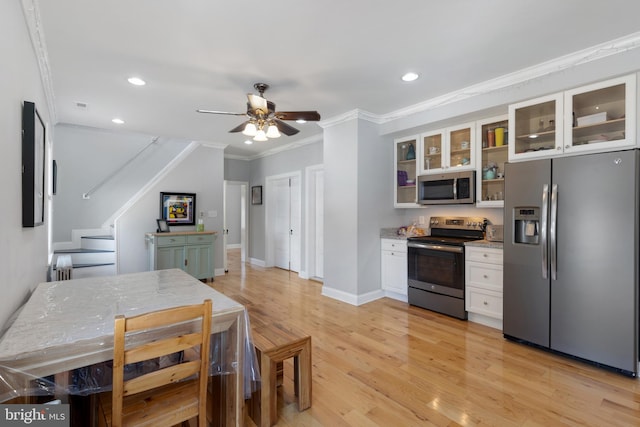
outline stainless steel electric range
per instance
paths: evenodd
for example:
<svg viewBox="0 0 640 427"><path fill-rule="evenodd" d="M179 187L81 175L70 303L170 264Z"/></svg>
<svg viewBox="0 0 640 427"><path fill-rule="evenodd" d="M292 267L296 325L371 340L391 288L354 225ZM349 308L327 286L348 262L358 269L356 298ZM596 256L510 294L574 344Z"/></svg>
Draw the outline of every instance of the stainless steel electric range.
<svg viewBox="0 0 640 427"><path fill-rule="evenodd" d="M467 320L467 313L465 309L465 262L464 255L465 251L464 242L483 239L487 220L480 217L430 217L430 236L408 237L408 300L409 304L452 316L463 320Z"/></svg>

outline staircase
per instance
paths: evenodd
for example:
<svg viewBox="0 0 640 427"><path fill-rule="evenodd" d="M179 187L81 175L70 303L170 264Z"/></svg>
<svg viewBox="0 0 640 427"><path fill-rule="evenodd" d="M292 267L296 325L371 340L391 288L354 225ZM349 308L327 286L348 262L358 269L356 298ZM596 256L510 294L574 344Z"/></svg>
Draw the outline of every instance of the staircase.
<svg viewBox="0 0 640 427"><path fill-rule="evenodd" d="M59 256L70 256L72 261L72 271L71 278L75 279L89 277L116 275L115 256L115 241L112 235L88 235L80 237L80 248L60 249L54 251L52 263L54 272L53 277L56 278L55 268Z"/></svg>

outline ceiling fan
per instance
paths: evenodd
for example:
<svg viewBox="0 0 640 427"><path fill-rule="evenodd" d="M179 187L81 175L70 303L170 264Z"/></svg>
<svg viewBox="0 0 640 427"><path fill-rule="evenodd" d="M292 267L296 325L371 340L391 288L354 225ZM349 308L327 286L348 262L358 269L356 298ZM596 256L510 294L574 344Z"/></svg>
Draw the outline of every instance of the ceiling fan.
<svg viewBox="0 0 640 427"><path fill-rule="evenodd" d="M247 111L243 113L198 109L197 112L202 113L243 116L247 116L249 119L238 126L230 130L231 133L237 132L241 132L245 135L250 136L256 141L265 141L271 138L276 138L283 134L290 136L297 134L299 130L284 122L293 120L300 121L320 121L320 114L316 111L291 111L287 112L275 111L275 104L264 97L264 93L270 86L265 83L255 83L254 87L259 93L259 95L248 93Z"/></svg>

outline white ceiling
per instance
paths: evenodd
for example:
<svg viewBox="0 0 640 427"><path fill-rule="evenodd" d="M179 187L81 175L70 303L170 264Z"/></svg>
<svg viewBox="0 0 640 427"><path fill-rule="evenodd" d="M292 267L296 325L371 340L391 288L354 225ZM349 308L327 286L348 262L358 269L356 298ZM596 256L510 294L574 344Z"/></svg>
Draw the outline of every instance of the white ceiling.
<svg viewBox="0 0 640 427"><path fill-rule="evenodd" d="M538 0L534 1L494 0L296 0L265 1L249 0L64 0L48 1L36 0L45 39L57 122L227 144L226 154L248 156L288 143L316 140L323 130L315 123L291 124L302 131L297 135L246 146L242 133L228 134L244 117L197 114L197 108L242 112L246 110L246 93L252 92L255 81L272 85L265 95L280 111L317 110L324 121L356 109L382 116L442 95L640 31L640 3L636 0ZM414 83L401 82L400 76L411 69L422 76ZM148 82L144 87L135 87L126 82L129 76L139 76ZM120 116L126 124L114 125L110 119ZM87 109L77 108L77 102L87 103Z"/></svg>

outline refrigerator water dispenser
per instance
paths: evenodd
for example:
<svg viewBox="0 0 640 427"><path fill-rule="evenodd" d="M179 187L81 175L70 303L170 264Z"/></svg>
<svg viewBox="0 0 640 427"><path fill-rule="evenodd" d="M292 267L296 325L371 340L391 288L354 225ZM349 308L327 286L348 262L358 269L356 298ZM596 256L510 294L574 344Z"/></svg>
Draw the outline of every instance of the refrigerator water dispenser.
<svg viewBox="0 0 640 427"><path fill-rule="evenodd" d="M537 207L515 207L513 216L514 220L514 243L531 244L535 245L539 244L540 218L540 209Z"/></svg>

